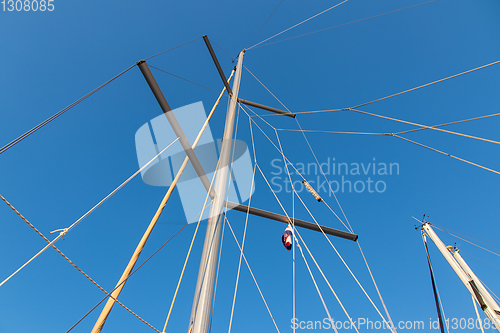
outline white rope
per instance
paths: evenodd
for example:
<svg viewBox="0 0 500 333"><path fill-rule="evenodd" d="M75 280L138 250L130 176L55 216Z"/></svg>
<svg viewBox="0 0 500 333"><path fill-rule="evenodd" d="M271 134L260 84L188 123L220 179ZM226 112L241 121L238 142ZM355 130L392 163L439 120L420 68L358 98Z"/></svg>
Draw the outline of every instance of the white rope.
<svg viewBox="0 0 500 333"><path fill-rule="evenodd" d="M244 247L246 238L246 234L249 216L249 207L246 214L244 230L240 255L237 273L235 286L232 305L229 325L228 332L229 333L231 332L232 323L236 298L239 282L240 273ZM256 167L254 167L251 186L249 196L249 200L248 207L252 206L251 205L251 201L254 187L254 183ZM254 158L255 166L257 163L255 152L255 149L252 130L252 145L254 153ZM251 122L250 125L251 127Z"/></svg>
<svg viewBox="0 0 500 333"><path fill-rule="evenodd" d="M327 279L325 275L323 274L321 269L314 258L312 254L308 249L305 243L301 237L301 239L304 245L313 259L328 285L347 316L351 322L351 323L355 328L357 332L357 330L351 319L339 298L337 296ZM350 269L347 264L340 255L336 249L330 241L328 237L326 237L349 271L358 283L363 291L377 311L383 320L383 321L387 323L386 319L383 316L378 309L359 282L354 275ZM285 214L290 221L292 223L288 215L281 202L277 196L275 192L270 185L266 177L260 167L257 165L261 174L271 190L282 209ZM323 231L310 211L296 191L294 192L307 210L325 236L327 235ZM297 231L298 236L300 236Z"/></svg>
<svg viewBox="0 0 500 333"><path fill-rule="evenodd" d="M248 48L247 50L249 50L267 41L284 33L285 32L290 30L314 18L348 1L349 0L345 0L311 17L296 24L291 27L284 30L260 42Z"/></svg>
<svg viewBox="0 0 500 333"><path fill-rule="evenodd" d="M327 314L333 329L337 333L338 333L338 331L328 309L320 291L318 287L314 277L311 271L307 261L300 245L296 237L294 240L296 242L298 249L299 247L300 252L308 270L317 292L320 298L324 308ZM296 230L293 231L296 232Z"/></svg>
<svg viewBox="0 0 500 333"><path fill-rule="evenodd" d="M369 296L343 258L337 250L333 245L320 226L315 218L312 213L305 204L300 196L296 191L297 196L314 221L319 227L328 241L339 257L353 277L367 297L370 302L382 319L388 326L392 331L391 326L395 333L395 328L391 325L390 325ZM281 202L272 188L260 167L257 165L261 174L266 182L268 186L274 195L278 203L289 220L292 224L291 220Z"/></svg>
<svg viewBox="0 0 500 333"><path fill-rule="evenodd" d="M274 147L277 151L281 153L279 148L276 145L263 130L252 118L244 109L243 110L247 115L250 119L257 127L263 134ZM284 157L287 162L287 164L293 168L298 176L299 176L304 180L306 180L294 165L285 155ZM336 213L330 208L331 211L344 226L348 231L349 229L348 227ZM251 110L249 111L253 112L254 114L256 113ZM269 126L273 127L270 125L269 125ZM329 207L328 204L327 207ZM292 186L293 188L293 183Z"/></svg>
<svg viewBox="0 0 500 333"><path fill-rule="evenodd" d="M305 140L316 162L319 167L320 171L327 183L331 193L333 194L336 201L349 227L349 230L353 233L354 233L352 227L349 222L345 213L336 195L331 186L331 185L322 169L321 165L316 155L313 150L307 137L302 129L302 128L297 118L295 118L297 124L302 133ZM330 208L328 205L327 206Z"/></svg>
<svg viewBox="0 0 500 333"><path fill-rule="evenodd" d="M257 115L259 118L275 130L275 132L279 146L279 149L257 124L256 125L261 131L282 155L285 164L285 168L289 177L292 188L292 195L295 193L316 223L330 244L360 287L383 320L387 323L392 332L396 332L396 330L381 294L362 251L359 242L358 245L363 256L364 260L383 306L389 320L390 324L388 323L354 274L340 254L333 245L311 213L296 191L295 191L287 165L286 161L288 160L284 154L277 130L261 117ZM320 170L325 179L328 184L330 190L334 195L336 201L349 227L346 226L324 199L323 201L329 209L349 231L353 232L353 230L342 207L325 174L320 165ZM248 72L280 103L287 111L291 112L264 84L247 68ZM318 165L320 164L297 118L295 118L298 126L304 137ZM259 169L271 190L274 192L259 166ZM297 173L305 180L295 167L290 163L295 169ZM275 193L274 195L279 203L279 200ZM283 206L280 204L284 210Z"/></svg>
<svg viewBox="0 0 500 333"><path fill-rule="evenodd" d="M452 233L444 230L434 225L433 225L435 228L449 234L449 235L453 236L470 244L484 250L493 254L497 256L500 256L500 254L497 253L493 251L487 249L470 241L467 240Z"/></svg>
<svg viewBox="0 0 500 333"><path fill-rule="evenodd" d="M484 330L482 325L482 321L479 314L477 307L476 302L474 298L471 293L472 302L474 306L475 311L477 316L477 321L479 322L480 328L482 333L484 333Z"/></svg>
<svg viewBox="0 0 500 333"><path fill-rule="evenodd" d="M262 292L253 273L247 260L238 241L234 232L228 220L226 215L224 215L224 217L232 233L237 245L241 252L243 256L243 258L255 283L257 288L271 318L278 333L280 333L280 332L273 316L268 305Z"/></svg>
<svg viewBox="0 0 500 333"><path fill-rule="evenodd" d="M328 204L324 199L323 201L328 208L334 215L342 224L346 229L352 233L352 227L346 225L343 221ZM281 148L281 143L279 149L265 132L254 122L259 129L278 151L283 155ZM259 79L254 76L261 85L268 90L271 95L286 109L290 112L290 110L270 91ZM252 110L246 107L249 111L253 113L268 125L274 129L276 135L279 139L277 132L278 129L275 128L259 115ZM331 187L331 185L328 181L325 176L330 189L334 196L348 224L349 223L341 206L336 196ZM288 163L295 170L297 175L299 175L302 179L307 181L297 169L290 161L286 156L283 156ZM294 190L293 182L291 182L292 190L292 194ZM252 116L245 112L251 118ZM320 165L318 161L316 160L318 165ZM285 163L285 167L287 167L287 163ZM314 151L313 154L315 157ZM307 137L306 140L307 142ZM321 165L320 168L321 170Z"/></svg>
<svg viewBox="0 0 500 333"><path fill-rule="evenodd" d="M112 196L145 168L167 149L180 138L176 138L175 140L154 157L124 182L109 194L102 200L76 221L71 225L67 228L55 230L56 231L61 231L57 237L49 243L30 259L6 279L0 283L0 287L4 284L14 276L21 270L42 253L60 239L62 238L78 224Z"/></svg>

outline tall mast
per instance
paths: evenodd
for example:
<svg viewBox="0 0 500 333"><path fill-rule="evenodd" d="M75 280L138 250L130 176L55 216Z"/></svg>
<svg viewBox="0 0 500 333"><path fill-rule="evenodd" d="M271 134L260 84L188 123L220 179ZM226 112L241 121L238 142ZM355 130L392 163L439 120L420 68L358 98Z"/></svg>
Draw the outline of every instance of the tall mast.
<svg viewBox="0 0 500 333"><path fill-rule="evenodd" d="M457 275L474 298L478 303L497 331L500 332L500 308L480 281L463 259L457 251L453 251L453 247L449 246L447 248L435 233L429 223L424 223L422 227L423 232L423 236L428 235L448 262Z"/></svg>
<svg viewBox="0 0 500 333"><path fill-rule="evenodd" d="M225 126L218 168L214 185L216 196L211 207L210 218L207 224L205 240L200 264L198 277L191 314L189 332L198 333L207 333L208 331L210 318L215 275L220 237L223 216L222 212L223 208L228 180L228 173L230 154L232 147L232 140L235 117L235 112L238 100L243 57L245 50L240 52L234 78L231 99L227 110Z"/></svg>

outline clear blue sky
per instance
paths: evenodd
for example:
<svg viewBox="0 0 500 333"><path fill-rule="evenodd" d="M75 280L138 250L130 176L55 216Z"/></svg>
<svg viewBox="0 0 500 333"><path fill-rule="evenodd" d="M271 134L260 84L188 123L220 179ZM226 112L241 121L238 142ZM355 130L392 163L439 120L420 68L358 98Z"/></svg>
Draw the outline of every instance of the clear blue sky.
<svg viewBox="0 0 500 333"><path fill-rule="evenodd" d="M54 12L0 12L0 63L0 146L4 145L138 61L204 35L232 55L336 4L332 1L284 1L258 35L249 43L280 1L213 2L191 1L100 1L70 2L56 0ZM440 1L247 51L243 63L293 112L351 107L500 60L500 4L496 1ZM428 320L436 317L425 253L412 215L420 219L426 213L435 224L493 240L498 240L500 207L498 203L499 175L390 136L307 133L308 138L320 162L355 163L398 163L399 174L371 176L373 181L383 181L386 186L384 193L338 193L338 198L362 246L394 321ZM135 68L13 148L0 155L0 193L49 238L52 230L67 227L138 169L133 136L142 124L162 113L139 70ZM51 248L0 288L0 332L65 332L103 297L102 293ZM112 290L167 188L149 186L136 178L56 244L73 261L107 290ZM429 126L498 112L500 64L364 107L360 109ZM280 237L286 225L250 217L245 252L281 331L290 332L292 255L283 248ZM161 331L195 226L191 224L130 279L120 297L121 301ZM380 319L322 235L309 231L301 232L353 319ZM5 205L0 203L0 281L5 278L47 244ZM148 61L152 65L220 92L222 85L202 39ZM419 1L350 1L269 41L272 42L415 5ZM407 138L499 171L499 147L495 144L428 130L405 134ZM395 133L415 127L351 112L302 114L296 117L304 129L318 130ZM232 331L246 332L275 330L247 269L243 266ZM451 318L475 318L471 297L433 245L429 246L446 315ZM227 330L239 253L231 234L225 232L212 332ZM205 228L202 224L167 332L187 330ZM153 71L172 109L202 100L208 110L217 98L216 93L157 71ZM297 317L301 320L323 320L326 315L305 266L297 252ZM185 223L176 191L139 260L150 255ZM372 298L378 299L356 243L332 239ZM311 163L315 161L300 132L279 132L286 155L294 163ZM499 141L500 118L492 118L445 127L449 130ZM153 332L119 306L114 307L103 332ZM245 70L242 77L240 97L279 108L280 104ZM269 178L278 170L270 163L280 155L254 126L258 162ZM306 192L300 193L322 225L345 230L333 214ZM262 178L258 177L252 206L282 213ZM464 255L478 276L498 294L498 273ZM497 257L441 232L447 246L456 243L463 251L500 265ZM334 319L347 320L317 270L312 268ZM222 137L226 100L222 102L210 127L215 137ZM243 235L244 215L234 212L227 214L239 239ZM298 129L295 120L283 117L267 117L276 128ZM72 332L89 332L100 311L99 307ZM240 114L239 138L251 144L247 116ZM218 47L214 48L227 75L232 68L232 58ZM350 182L368 181L365 175L344 175ZM291 194L282 192L280 198L291 211ZM312 220L304 209L297 206L296 217ZM328 203L340 215L335 199L322 193ZM268 134L275 135L263 121L255 120ZM342 182L342 175L329 175L330 180Z"/></svg>

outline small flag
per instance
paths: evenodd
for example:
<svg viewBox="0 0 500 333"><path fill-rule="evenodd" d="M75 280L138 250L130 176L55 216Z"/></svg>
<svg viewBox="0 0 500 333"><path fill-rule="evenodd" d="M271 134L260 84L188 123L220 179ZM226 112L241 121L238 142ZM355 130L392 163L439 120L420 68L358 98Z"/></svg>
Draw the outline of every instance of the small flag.
<svg viewBox="0 0 500 333"><path fill-rule="evenodd" d="M288 251L290 251L292 247L292 240L293 230L291 226L289 224L282 235L282 242L285 247Z"/></svg>

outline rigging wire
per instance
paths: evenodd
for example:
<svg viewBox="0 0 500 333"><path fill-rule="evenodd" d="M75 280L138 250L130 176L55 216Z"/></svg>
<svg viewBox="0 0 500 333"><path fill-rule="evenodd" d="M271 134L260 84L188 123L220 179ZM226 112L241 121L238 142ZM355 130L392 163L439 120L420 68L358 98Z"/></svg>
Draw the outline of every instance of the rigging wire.
<svg viewBox="0 0 500 333"><path fill-rule="evenodd" d="M403 8L377 15L361 19L338 25L323 29L299 35L294 37L288 38L282 40L276 41L261 45L254 47L258 48L278 43L290 40L297 38L302 37L321 32L341 27L352 24L379 17L390 14L420 6L434 2L439 1L437 0L433 0L428 2L422 3L416 5Z"/></svg>
<svg viewBox="0 0 500 333"><path fill-rule="evenodd" d="M341 131L334 131L322 130L318 130L290 129L282 129L278 128L275 130L280 131L300 132L304 133L306 132L315 133L319 133L340 134L345 134L366 135L382 135L388 136L386 135L391 135L391 133L373 132L375 133L369 132L361 132Z"/></svg>
<svg viewBox="0 0 500 333"><path fill-rule="evenodd" d="M213 89L200 84L190 80L177 75L161 69L151 65L148 66L151 68L153 68L159 71L167 74L193 84L201 87L208 90L215 92L219 94L219 92Z"/></svg>
<svg viewBox="0 0 500 333"><path fill-rule="evenodd" d="M138 315L122 303L115 298L109 293L93 279L88 275L80 268L70 259L58 248L53 244L50 245L67 261L91 282L108 296L112 298L121 306L126 310L144 323L151 328L156 330L154 327ZM39 235L48 243L52 243L31 223L10 203L0 194L0 198L22 219Z"/></svg>
<svg viewBox="0 0 500 333"><path fill-rule="evenodd" d="M452 233L442 229L438 227L433 224L433 226L437 229L442 231L448 234L466 242L472 245L484 250L493 254L500 257L500 254L497 253L493 251L487 249L470 241L463 238Z"/></svg>
<svg viewBox="0 0 500 333"><path fill-rule="evenodd" d="M370 275L376 289L379 297L386 313L391 324L389 329L396 331L389 313L376 282L366 259L359 243L358 242L358 246L361 252ZM331 190L334 195L337 202L346 220L349 225L350 229L343 222L325 201L323 200L332 213L336 216L345 227L352 232L352 228L349 223L347 217L336 196L332 189L330 184L326 178L326 176L323 172L320 165L320 168ZM247 68L245 67L250 74L279 102L287 111L291 112L263 83ZM304 132L302 132L306 141L314 156L318 165L319 163L314 152L307 139ZM274 129L279 141L279 137L275 128L266 121L260 117L264 122ZM264 134L268 139L275 147L275 148L279 150L270 139L262 130L256 123L257 126ZM375 305L365 291L366 295L378 311L377 307ZM297 118L295 118L301 131L302 129ZM285 163L285 167L287 165L286 161L286 157L283 155ZM300 176L305 180L299 172L295 169ZM361 289L364 291L363 287L360 285ZM385 320L383 316L379 313L384 320ZM291 182L292 186L293 189L293 182ZM354 275L355 280L357 280Z"/></svg>
<svg viewBox="0 0 500 333"><path fill-rule="evenodd" d="M301 202L304 207L325 237L340 259L365 295L380 316L383 321L387 323L389 328L395 332L395 327L389 324L371 298L363 287L350 268L346 262L331 241L328 237L324 232L322 228L319 224L314 216L300 196L297 192L295 192L298 198ZM388 316L390 323L392 323L392 321L384 302L382 298L381 301ZM377 289L380 299L381 295L379 291L373 276L372 275L372 279ZM371 275L371 270L370 273Z"/></svg>
<svg viewBox="0 0 500 333"><path fill-rule="evenodd" d="M453 158L472 165L486 170L497 174L500 174L500 172L486 167L470 161L464 159L447 153L439 150L411 140L395 134L393 136L409 142L428 149L439 153Z"/></svg>
<svg viewBox="0 0 500 333"><path fill-rule="evenodd" d="M159 53L144 59L146 61L153 58L168 52L191 43L197 40L202 38L203 37L199 37L192 40L181 44L167 50L163 51Z"/></svg>
<svg viewBox="0 0 500 333"><path fill-rule="evenodd" d="M493 140L483 138L465 134L457 132L447 130L435 127L436 126L428 126L416 123L390 117L372 113L352 108L354 109L350 109L351 111L376 117L390 120L398 122L412 125L420 127L426 129L430 129L450 134L452 134L460 136L478 140L496 144L500 144L500 142Z"/></svg>
<svg viewBox="0 0 500 333"><path fill-rule="evenodd" d="M331 316L327 306L320 291L318 286L314 277L300 245L296 237L294 240L295 241L297 246L299 249L307 268L315 287L318 294L320 298L324 308L327 314L333 329L337 333L338 333L335 323ZM353 325L357 333L358 332L359 333L355 325ZM350 321L352 325L352 319L348 316L350 320ZM296 229L293 231L298 233ZM336 299L340 302L338 298ZM334 292L335 296L337 295ZM342 304L340 303L342 307L343 308Z"/></svg>
<svg viewBox="0 0 500 333"><path fill-rule="evenodd" d="M480 237L476 236L460 231L456 230L446 227L432 223L433 227L434 225L438 227L454 233L461 234L477 240L479 242L487 245L497 249L500 249L500 247L489 244L487 243L491 243L500 245L500 243Z"/></svg>
<svg viewBox="0 0 500 333"><path fill-rule="evenodd" d="M280 333L279 329L273 316L268 305L262 292L252 271L244 253L243 252L241 247L233 230L226 215L224 214L225 221L226 221L229 227L237 245L242 254L244 260L257 288L271 318L278 333Z"/></svg>
<svg viewBox="0 0 500 333"><path fill-rule="evenodd" d="M362 249L360 245L359 239L358 238L357 243L364 261L371 278L378 295L383 307L385 312L388 317L389 323L390 323L391 331L395 332L396 333L397 332L385 303L383 299L380 291L373 275L367 260Z"/></svg>
<svg viewBox="0 0 500 333"><path fill-rule="evenodd" d="M481 66L450 76L428 83L409 89L387 96L374 100L354 106L350 108L336 109L309 111L293 112L297 115L300 114L319 113L339 111L343 111L347 110L361 107L390 98L410 92L419 89L441 82L466 74L482 69L495 65L500 63L500 60L498 60L485 65Z"/></svg>
<svg viewBox="0 0 500 333"><path fill-rule="evenodd" d="M236 296L238 288L240 273L244 246L245 244L247 228L249 216L249 211L251 204L252 196L253 196L255 176L257 161L255 152L255 148L252 130L251 129L252 137L252 146L254 153L254 165L251 185L250 190L248 207L246 215L243 235L240 255L236 279L235 287L233 295L233 300L232 304L229 324L228 333L230 333L231 330L235 304L236 300ZM251 122L249 122L250 126L251 128ZM232 153L234 154L234 149ZM238 114L239 117L239 111Z"/></svg>
<svg viewBox="0 0 500 333"><path fill-rule="evenodd" d="M1 154L15 145L57 118L77 105L98 91L133 68L138 64L134 64L95 89L52 116L23 134L14 140L10 142L1 148L0 149L0 154ZM149 57L144 60L148 60L175 49L188 44L203 37L199 37L190 41L179 45L172 48Z"/></svg>
<svg viewBox="0 0 500 333"><path fill-rule="evenodd" d="M286 106L275 94L271 92L269 88L262 83L249 69L245 67L250 74L279 102L288 112L291 112ZM259 116L260 119L273 128L277 137L281 150L274 146L280 151L284 158L285 167L288 168L286 161L287 160L282 151L281 145L277 131L277 129L266 121L266 120ZM352 226L347 227L342 220L324 200L323 201L329 209L346 228L352 232ZM323 172L322 172L337 202L348 224L347 218L335 194L331 188L331 185L326 178ZM304 134L303 134L315 158L317 163L320 167L321 172L321 167L307 139ZM298 171L292 164L292 166L299 175L303 178L303 180L307 181ZM293 183L290 178L291 185L293 189ZM251 109L247 107L249 110L255 114ZM295 117L295 119L301 128L299 123ZM257 125L259 129L261 128Z"/></svg>
<svg viewBox="0 0 500 333"><path fill-rule="evenodd" d="M333 245L320 226L311 212L296 191L295 193L311 217L319 227L330 244L344 264L364 293L379 315L380 315L384 322L388 322L383 316L360 283L358 279L357 279L352 271L337 250ZM260 172L278 203L289 220L291 224L292 222L288 215L281 202L272 188L268 181L263 172L257 164ZM391 330L394 329L394 333L396 328L392 325L388 325ZM386 312L388 312L385 304L382 299ZM373 275L372 277L374 282ZM377 289L378 291L378 286ZM379 294L380 296L380 291ZM392 324L392 319L391 322Z"/></svg>
<svg viewBox="0 0 500 333"><path fill-rule="evenodd" d="M490 265L495 266L500 268L500 265L498 265L489 261L483 259L479 257L473 255L469 253L463 251L463 249L460 249L460 253L465 255L471 257L471 259L477 262L498 272L500 272L500 270L494 268L489 266Z"/></svg>
<svg viewBox="0 0 500 333"><path fill-rule="evenodd" d="M429 126L432 127L432 128L446 126L475 120L483 119L491 117L499 116L500 114L500 113L496 113L494 114L493 114L482 116L471 118L463 120L446 123L441 124L432 126ZM393 134L399 134L397 135L424 130L428 129L426 128L416 128L418 129L414 129L396 133Z"/></svg>
<svg viewBox="0 0 500 333"><path fill-rule="evenodd" d="M67 228L56 230L57 231L62 230L56 238L55 238L30 259L2 282L0 283L0 287L4 284L14 276L32 261L41 254L47 249L60 239L80 223L80 222L94 211L131 180L152 162L168 148L180 138L176 138L176 139L136 172L107 196L71 225Z"/></svg>
<svg viewBox="0 0 500 333"><path fill-rule="evenodd" d="M352 228L340 203L334 191L332 190L331 185L323 171L319 162L306 136L304 132L302 132L303 135L315 159L317 164L327 183L331 192L333 194L336 201L349 227L346 226L342 220L324 200L323 201L329 209L340 221L348 230L352 232ZM279 102L288 112L291 112L282 101L263 84L249 69L245 67L250 74ZM288 173L288 168L279 137L277 129L270 125L268 122L261 118L265 122L271 126L275 131L280 148L280 151L283 156L283 159ZM302 130L302 128L296 117L295 118L296 122L300 130ZM290 176L290 182L293 189L293 183ZM304 177L301 175L302 179L306 181Z"/></svg>
<svg viewBox="0 0 500 333"><path fill-rule="evenodd" d="M476 302L474 298L471 293L472 303L473 303L477 318L477 322L479 322L480 328L482 333L484 333L484 331L481 318L480 317L477 307Z"/></svg>
<svg viewBox="0 0 500 333"><path fill-rule="evenodd" d="M185 261L174 295L164 326L163 333L165 332L176 298L183 276L194 242L200 223L203 218L204 211L207 206L207 202L210 192L213 187L213 183L215 179L216 173L214 172L209 188L207 192L198 223L194 233L192 241L186 257ZM212 117L226 89L224 86L222 90L219 95L219 96L211 110L208 116L194 142L192 146L192 149L196 148L201 137L208 124ZM175 183L180 177L180 173L187 165L189 159L186 157L172 185L175 185ZM235 71L234 69L228 79L228 84L232 78ZM220 158L216 166L216 171L220 164ZM209 205L212 204L212 200Z"/></svg>
<svg viewBox="0 0 500 333"><path fill-rule="evenodd" d="M228 177L226 187L229 188L231 183L233 162L234 162L235 146L232 146L232 155L230 163L231 165L229 172L230 176ZM198 309L199 301L201 296L201 292L197 289L194 294L197 294L197 298L194 301L193 309ZM209 252L208 256L210 256L212 249L214 238L215 232L216 234L217 226L211 236L211 243L209 247ZM206 269L208 266L208 261L206 261L202 271L201 265L200 268L200 272L203 271L202 275L203 276L201 280L204 282L204 278L206 273ZM234 140L236 140L237 132L238 128L239 114L238 114L236 122L236 130L234 136ZM227 197L230 193L226 190L226 196L225 205L223 208L227 212L227 201L228 203ZM210 319L209 328L211 331L212 309L210 313ZM216 168L218 170L221 160L221 156L219 156L218 162ZM190 324L190 332L195 318L193 318ZM235 73L235 69L233 69L231 76ZM212 298L212 305L216 301ZM197 311L193 310L192 315ZM224 222L221 226L224 228ZM217 219L217 224L220 221ZM224 142L222 146L224 148ZM222 244L222 241L219 242ZM202 285L199 287L202 288Z"/></svg>
<svg viewBox="0 0 500 333"><path fill-rule="evenodd" d="M260 28L247 45L246 47L247 49L249 44L250 45L251 43L260 32L270 19L276 11L280 6L282 4L283 0L281 0L279 3Z"/></svg>
<svg viewBox="0 0 500 333"><path fill-rule="evenodd" d="M282 106L289 112L292 113L284 104L285 103L282 103L280 99L279 100L275 94L271 92L272 91L258 79L246 66L244 66L247 71L265 88Z"/></svg>
<svg viewBox="0 0 500 333"><path fill-rule="evenodd" d="M222 252L222 248L224 239L225 231L225 223L223 223L222 226L221 240L220 241L218 259L216 275L215 280L214 291L211 310L210 321L208 332L210 333L211 332L213 316L213 310L215 305L215 301L218 283L220 265Z"/></svg>
<svg viewBox="0 0 500 333"><path fill-rule="evenodd" d="M470 73L490 66L500 63L500 60L481 66L450 76L441 79L425 84L391 95L381 98L372 101L357 105L351 108L357 108L371 104L377 102L390 98L409 92L422 88L447 80L458 77L462 75Z"/></svg>
<svg viewBox="0 0 500 333"><path fill-rule="evenodd" d="M202 210L197 223L185 260L178 282L171 304L169 310L164 326L162 333L165 333L172 311L173 307L175 303L179 288L182 281L183 277L190 255L194 242L196 238L200 223L203 218L204 211L208 205L207 204L210 192L212 189L216 174L214 173L211 183L206 195Z"/></svg>
<svg viewBox="0 0 500 333"><path fill-rule="evenodd" d="M4 146L0 150L0 154L1 154L11 148L15 145L23 140L43 127L60 116L74 107L98 91L136 66L136 63L112 78L101 85L87 94L71 104L55 114L39 124Z"/></svg>
<svg viewBox="0 0 500 333"><path fill-rule="evenodd" d="M154 256L166 245L185 228L189 223L187 223L179 229L176 233L161 246L149 257L140 265L126 278L111 291L111 294L131 277L145 264ZM72 330L91 313L103 302L109 297L107 296L103 298L90 310L81 318L68 330L65 332L68 333ZM161 333L161 331L154 329L159 333Z"/></svg>
<svg viewBox="0 0 500 333"><path fill-rule="evenodd" d="M285 32L290 30L308 21L321 15L326 12L330 11L330 10L339 6L343 4L349 0L345 0L341 2L317 14L290 27L266 39L248 48L247 50L249 50L265 42L282 34Z"/></svg>
<svg viewBox="0 0 500 333"><path fill-rule="evenodd" d="M211 39L210 40L211 44L215 45L217 47L225 53L231 58L232 62L234 62L237 58L216 43Z"/></svg>
<svg viewBox="0 0 500 333"><path fill-rule="evenodd" d="M275 148L279 152L281 151L280 150L276 145L262 129L252 118L249 114L245 111L246 114L257 127ZM285 161L286 159L288 165L292 167L295 171L297 175L301 177L302 179L307 181L298 170L290 160L285 156L284 155ZM336 213L330 208L332 212L343 225L348 231L349 229L348 227ZM252 113L253 111L249 109ZM324 199L323 202L325 202ZM328 204L327 207L329 207Z"/></svg>
<svg viewBox="0 0 500 333"><path fill-rule="evenodd" d="M353 233L353 229L349 222L349 221L335 193L332 188L330 183L327 178L316 155L313 150L311 145L305 134L302 130L302 127L299 122L297 118L295 118L297 124L299 128L302 132L304 138L316 162L319 167L320 171L324 178L327 183L331 193L333 193L335 199L342 213L351 233Z"/></svg>

